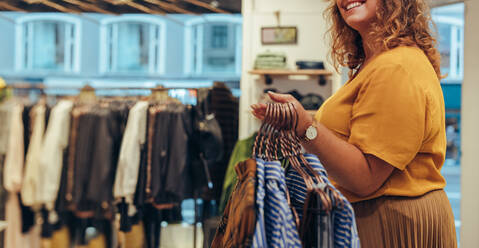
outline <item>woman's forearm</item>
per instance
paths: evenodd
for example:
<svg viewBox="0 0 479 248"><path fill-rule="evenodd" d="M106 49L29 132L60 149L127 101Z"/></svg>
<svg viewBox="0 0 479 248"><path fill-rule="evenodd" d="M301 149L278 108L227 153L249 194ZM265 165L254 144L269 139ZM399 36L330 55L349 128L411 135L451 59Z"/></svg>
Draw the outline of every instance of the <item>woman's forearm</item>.
<svg viewBox="0 0 479 248"><path fill-rule="evenodd" d="M376 191L393 171L393 167L382 161L376 158L372 158L368 155L363 154L361 150L355 146L337 137L334 133L324 126L320 124L316 124L318 135L314 140L302 143L306 150L311 153L317 155L328 172L329 176L340 185L346 189L360 196L366 196Z"/></svg>
<svg viewBox="0 0 479 248"><path fill-rule="evenodd" d="M393 167L380 159L368 154L363 154L360 149L338 137L326 127L318 123L317 125L318 137L312 141L308 142L303 142L303 146L310 152L318 156L328 172L331 178L335 180L339 185L359 196L366 196L375 192L383 184L393 171ZM273 93L269 92L269 95L273 101L280 103L285 103L289 102L294 103L298 112L298 125L295 130L299 136L303 136L309 126L314 121L310 114L306 112L302 106L293 96ZM250 107L252 107L252 112L259 120L265 119L267 104L255 104Z"/></svg>

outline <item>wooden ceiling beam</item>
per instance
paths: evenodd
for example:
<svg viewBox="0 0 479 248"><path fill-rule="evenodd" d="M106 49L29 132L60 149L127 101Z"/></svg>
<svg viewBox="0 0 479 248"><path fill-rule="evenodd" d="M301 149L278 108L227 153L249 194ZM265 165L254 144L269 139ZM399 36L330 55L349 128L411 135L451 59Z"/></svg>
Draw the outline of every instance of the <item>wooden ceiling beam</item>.
<svg viewBox="0 0 479 248"><path fill-rule="evenodd" d="M166 12L158 10L153 10L143 5L130 0L102 0L104 1L114 5L125 5L143 12L145 13L152 14L158 14L162 15L166 14Z"/></svg>
<svg viewBox="0 0 479 248"><path fill-rule="evenodd" d="M95 12L106 14L115 14L115 13L104 9L96 5L88 3L83 1L77 0L63 0L63 1L71 4L76 5L80 8L86 11L90 11Z"/></svg>
<svg viewBox="0 0 479 248"><path fill-rule="evenodd" d="M204 8L214 12L219 13L229 14L229 12L213 6L207 3L197 0L183 0L181 1L187 2L196 6Z"/></svg>
<svg viewBox="0 0 479 248"><path fill-rule="evenodd" d="M5 10L12 11L25 12L27 11L23 9L10 4L11 3L1 1L0 4L0 8Z"/></svg>
<svg viewBox="0 0 479 248"><path fill-rule="evenodd" d="M157 8L154 9L154 10L149 7L146 6L135 2L134 1L124 0L126 3L126 5L144 12L150 14L156 14L163 15L167 14L166 12Z"/></svg>
<svg viewBox="0 0 479 248"><path fill-rule="evenodd" d="M152 4L157 5L167 11L178 13L187 14L195 14L195 13L188 10L175 5L176 4L172 4L159 0L144 0L144 1Z"/></svg>
<svg viewBox="0 0 479 248"><path fill-rule="evenodd" d="M24 2L26 2L29 4L42 4L49 7L61 12L70 13L80 13L79 11L69 8L66 7L60 4L47 0L24 0Z"/></svg>
<svg viewBox="0 0 479 248"><path fill-rule="evenodd" d="M56 11L68 13L74 13L91 12L107 14L137 13L140 12L150 14L159 14L164 15L167 13L193 14L206 13L223 13L228 14L232 12L236 12L235 8L229 8L229 2L237 0L228 0L219 6L208 2L212 0L19 0L0 0L0 9L12 11L35 12L41 12ZM455 1L453 0L441 0L444 1ZM223 3L222 1L218 0L218 2Z"/></svg>
<svg viewBox="0 0 479 248"><path fill-rule="evenodd" d="M48 0L43 0L45 1L41 1L41 4L43 4L47 6L57 10L61 12L70 13L80 13L79 11L68 8L62 5Z"/></svg>

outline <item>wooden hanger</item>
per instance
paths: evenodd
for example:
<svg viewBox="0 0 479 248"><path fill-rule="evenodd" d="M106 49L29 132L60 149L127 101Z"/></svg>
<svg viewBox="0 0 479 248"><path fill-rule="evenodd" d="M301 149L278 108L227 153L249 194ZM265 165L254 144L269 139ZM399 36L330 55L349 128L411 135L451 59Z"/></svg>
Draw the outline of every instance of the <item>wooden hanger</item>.
<svg viewBox="0 0 479 248"><path fill-rule="evenodd" d="M218 87L223 88L227 88L226 84L224 82L216 81L213 83L213 87L216 88Z"/></svg>
<svg viewBox="0 0 479 248"><path fill-rule="evenodd" d="M94 88L88 84L86 84L80 91L79 95L77 96L77 100L83 103L92 103L97 101L97 99Z"/></svg>
<svg viewBox="0 0 479 248"><path fill-rule="evenodd" d="M294 105L290 103L281 104L279 103L269 103L267 106L264 119L254 143L253 152L253 156L262 158L269 161L276 160L288 159L291 167L297 171L303 179L308 192L317 194L322 203L323 210L328 211L332 211L332 201L325 191L318 188L318 184L325 184L322 179L311 166L302 153L300 143L300 139L295 132L298 120L297 111ZM340 197L332 191L335 199L340 201ZM295 217L297 225L299 219ZM296 215L293 210L293 214Z"/></svg>
<svg viewBox="0 0 479 248"><path fill-rule="evenodd" d="M160 85L152 89L151 90L151 94L149 100L161 103L165 102L169 99L168 94L168 89Z"/></svg>

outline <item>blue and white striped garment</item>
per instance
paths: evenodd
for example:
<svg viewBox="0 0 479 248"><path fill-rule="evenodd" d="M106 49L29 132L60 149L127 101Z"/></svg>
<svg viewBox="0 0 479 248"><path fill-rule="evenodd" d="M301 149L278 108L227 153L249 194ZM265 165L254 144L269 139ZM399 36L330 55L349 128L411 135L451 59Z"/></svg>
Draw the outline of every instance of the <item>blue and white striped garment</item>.
<svg viewBox="0 0 479 248"><path fill-rule="evenodd" d="M279 161L273 161L271 162L256 158L257 170L257 184L256 193L257 219L254 237L253 238L253 247L263 248L274 247L288 248L301 247L301 243L293 215L286 198L287 190L284 171Z"/></svg>
<svg viewBox="0 0 479 248"><path fill-rule="evenodd" d="M355 220L353 207L341 193L333 186L329 180L325 169L316 156L311 154L305 154L306 159L314 170L318 173L325 183L332 187L337 192L338 192L342 199L346 204L340 204L337 202L333 202L334 206L333 205L332 217L334 229L334 247L360 248L360 243ZM303 179L297 171L292 168L290 168L286 174L286 183L289 191L292 204L301 220L303 213L303 208L306 196L307 189ZM331 193L330 196L332 198Z"/></svg>

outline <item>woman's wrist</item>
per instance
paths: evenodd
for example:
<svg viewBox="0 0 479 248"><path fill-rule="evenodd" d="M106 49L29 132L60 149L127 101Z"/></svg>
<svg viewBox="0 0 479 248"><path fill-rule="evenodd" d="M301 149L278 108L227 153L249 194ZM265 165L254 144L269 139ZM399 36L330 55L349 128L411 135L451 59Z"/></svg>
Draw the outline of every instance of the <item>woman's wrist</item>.
<svg viewBox="0 0 479 248"><path fill-rule="evenodd" d="M308 114L304 121L302 121L296 130L296 132L297 136L302 138L305 137L306 132L308 128L312 125L314 121L312 117Z"/></svg>

